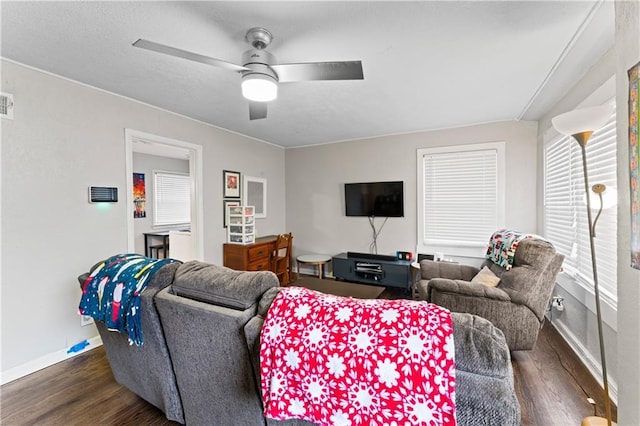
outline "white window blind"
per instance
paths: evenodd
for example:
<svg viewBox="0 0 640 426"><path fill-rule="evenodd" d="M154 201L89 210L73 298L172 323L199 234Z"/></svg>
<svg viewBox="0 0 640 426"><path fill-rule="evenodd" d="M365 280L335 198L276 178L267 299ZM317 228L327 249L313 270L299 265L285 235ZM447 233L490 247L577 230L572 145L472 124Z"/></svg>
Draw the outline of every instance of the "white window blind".
<svg viewBox="0 0 640 426"><path fill-rule="evenodd" d="M419 150L422 183L418 195L420 230L419 240L426 249L442 250L444 244L449 254L463 254L452 252L451 246L486 248L490 236L501 226L503 219L502 168L504 147L503 143L469 145L446 148ZM474 254L481 254L481 250Z"/></svg>
<svg viewBox="0 0 640 426"><path fill-rule="evenodd" d="M544 203L544 233L546 238L553 242L559 252L565 255L564 270L575 277L577 281L593 289L592 268L581 149L579 145L571 136L561 136L545 146ZM616 169L616 116L614 112L606 125L595 132L589 140L586 149L589 186L600 183L607 185L607 193L616 199L617 184ZM615 208L604 209L597 223L595 243L599 283L603 296L615 304L617 299L617 213ZM598 196L589 189L592 208L592 217L594 220L600 203Z"/></svg>
<svg viewBox="0 0 640 426"><path fill-rule="evenodd" d="M190 223L190 178L188 174L168 172L154 171L154 226L158 226Z"/></svg>

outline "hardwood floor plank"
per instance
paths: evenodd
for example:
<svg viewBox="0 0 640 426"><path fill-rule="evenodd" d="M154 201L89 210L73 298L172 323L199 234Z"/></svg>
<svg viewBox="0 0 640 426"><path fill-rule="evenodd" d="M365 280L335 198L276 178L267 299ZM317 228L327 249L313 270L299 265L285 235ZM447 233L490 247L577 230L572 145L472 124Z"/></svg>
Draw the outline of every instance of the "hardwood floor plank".
<svg viewBox="0 0 640 426"><path fill-rule="evenodd" d="M594 414L594 408L586 399L591 396L598 404L598 415L604 415L603 390L551 324L545 322L533 351L517 351L511 353L517 395L521 406L523 425L579 425L582 418ZM613 405L611 414L615 422L617 418L617 410Z"/></svg>
<svg viewBox="0 0 640 426"><path fill-rule="evenodd" d="M117 383L114 379L103 346L92 350L0 387L0 425L85 425L90 424L113 425L178 425L166 419L161 411Z"/></svg>

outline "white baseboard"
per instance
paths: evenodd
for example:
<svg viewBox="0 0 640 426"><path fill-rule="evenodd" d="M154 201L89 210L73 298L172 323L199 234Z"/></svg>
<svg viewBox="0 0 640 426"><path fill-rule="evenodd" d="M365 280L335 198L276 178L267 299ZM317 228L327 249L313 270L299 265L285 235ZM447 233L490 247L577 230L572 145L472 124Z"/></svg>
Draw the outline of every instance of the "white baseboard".
<svg viewBox="0 0 640 426"><path fill-rule="evenodd" d="M46 355L5 371L0 374L0 384L4 385L5 384L65 360L95 348L101 346L102 342L99 335L87 340L89 344L82 349L72 353L68 353L69 348L63 349Z"/></svg>
<svg viewBox="0 0 640 426"><path fill-rule="evenodd" d="M602 373L600 362L592 356L586 348L569 329L559 322L550 322L558 332L565 340L578 357L585 365L593 377L594 377L601 387L603 386ZM617 406L618 397L617 388L617 383L609 377L608 383L610 400Z"/></svg>

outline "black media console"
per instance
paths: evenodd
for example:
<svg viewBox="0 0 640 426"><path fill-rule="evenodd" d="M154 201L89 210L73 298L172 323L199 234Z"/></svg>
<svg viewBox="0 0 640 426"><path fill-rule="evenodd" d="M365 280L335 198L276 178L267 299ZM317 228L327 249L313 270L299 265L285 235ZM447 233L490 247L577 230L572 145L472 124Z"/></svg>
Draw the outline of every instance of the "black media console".
<svg viewBox="0 0 640 426"><path fill-rule="evenodd" d="M365 284L371 284L385 286L402 288L410 292L412 286L411 261L405 260L399 260L394 256L349 252L338 254L332 258L333 272L335 279Z"/></svg>

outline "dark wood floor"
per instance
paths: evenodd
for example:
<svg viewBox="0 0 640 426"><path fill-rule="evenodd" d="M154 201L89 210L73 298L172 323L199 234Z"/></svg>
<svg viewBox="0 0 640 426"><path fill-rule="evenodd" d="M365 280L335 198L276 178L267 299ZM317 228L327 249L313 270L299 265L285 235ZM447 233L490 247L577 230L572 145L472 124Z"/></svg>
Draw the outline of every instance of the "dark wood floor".
<svg viewBox="0 0 640 426"><path fill-rule="evenodd" d="M564 340L550 323L545 322L533 351L520 351L512 352L512 363L514 371L516 392L521 406L523 425L578 425L583 417L592 415L605 416L603 390ZM617 422L617 408L612 404L612 420ZM596 407L588 403L588 396L596 400Z"/></svg>
<svg viewBox="0 0 640 426"><path fill-rule="evenodd" d="M103 347L95 349L5 385L1 387L0 424L5 425L97 425L175 425L164 417L163 413L114 381ZM546 323L541 331L535 350L513 352L512 357L517 395L521 405L523 425L550 426L579 425L583 417L594 414L594 409L587 401L588 395L598 402L598 415L604 415L602 392L595 381L551 325ZM397 294L386 292L382 296L396 298ZM614 406L614 421L618 413Z"/></svg>
<svg viewBox="0 0 640 426"><path fill-rule="evenodd" d="M0 389L1 396L0 425L163 425L178 424L168 421L162 412L133 393L116 383L111 372L103 347L99 347L30 375L4 385Z"/></svg>

